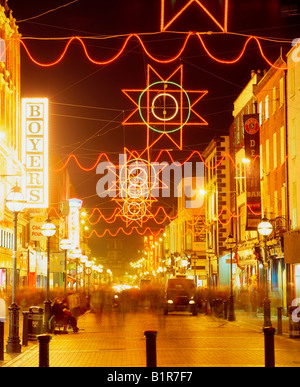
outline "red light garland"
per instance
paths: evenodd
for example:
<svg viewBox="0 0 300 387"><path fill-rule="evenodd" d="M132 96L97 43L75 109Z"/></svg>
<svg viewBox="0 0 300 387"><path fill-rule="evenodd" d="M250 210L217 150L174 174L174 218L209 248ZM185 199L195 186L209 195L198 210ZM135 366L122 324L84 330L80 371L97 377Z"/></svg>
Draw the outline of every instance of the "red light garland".
<svg viewBox="0 0 300 387"><path fill-rule="evenodd" d="M56 60L48 63L42 63L33 57L23 39L17 39L22 45L32 62L39 66L46 67L50 67L59 64L63 59L66 54L71 43L78 40L82 46L87 59L92 63L96 65L106 65L111 63L118 59L124 51L128 43L132 38L136 38L139 42L144 52L149 58L158 63L165 64L173 62L180 57L185 49L189 39L194 35L198 37L203 48L210 58L219 63L228 65L236 63L241 59L245 52L247 46L250 41L253 40L257 43L260 53L264 60L272 67L279 70L286 70L288 67L278 67L269 60L264 53L259 38L255 36L248 36L246 41L243 46L239 55L235 59L229 60L220 60L209 51L204 42L202 37L203 33L197 32L187 32L184 42L177 54L170 58L165 60L159 59L150 53L139 34L128 34L118 53L109 59L105 60L94 60L89 54L86 46L82 38L78 36L70 37L66 45L62 52ZM226 33L227 37L231 35L231 33ZM87 37L84 39L92 39Z"/></svg>
<svg viewBox="0 0 300 387"><path fill-rule="evenodd" d="M89 167L85 167L81 164L76 155L72 154L69 155L66 160L61 167L57 168L58 169L53 169L54 172L58 172L64 170L70 162L73 159L81 170L86 172L90 172L96 168L100 161L103 156L108 162L111 162L108 155L103 152L98 156L96 161L93 165ZM187 162L191 160L194 155L198 156L200 160L204 163L205 168L210 169L215 169L219 167L223 163L226 158L228 158L232 164L236 169L240 169L239 165L235 163L232 157L229 153L224 154L220 159L215 165L211 166L205 162L205 160L202 155L201 152L194 150L185 160L180 163L181 167ZM154 160L154 162L158 162L162 155L164 153L168 154L171 163L176 162L168 149L162 149ZM146 150L139 154L136 150L130 152L132 155L136 154L141 159ZM251 161L253 164L255 160L261 156L257 155ZM275 170L279 169L284 165L284 161L283 164ZM124 148L125 152L128 152L128 148Z"/></svg>
<svg viewBox="0 0 300 387"><path fill-rule="evenodd" d="M134 230L135 231L141 236L147 234L158 236L159 234L164 232L164 228L160 228L157 232L153 232L149 227L145 228L143 231L139 231L139 227L133 227L129 230L131 231L126 231L123 227L119 227L115 232L111 231L111 229L105 229L101 234L96 231L97 230L92 230L90 234L84 234L85 238L90 238L94 235L95 235L99 238L101 238L108 234L112 237L116 236L121 232L128 236L132 234Z"/></svg>

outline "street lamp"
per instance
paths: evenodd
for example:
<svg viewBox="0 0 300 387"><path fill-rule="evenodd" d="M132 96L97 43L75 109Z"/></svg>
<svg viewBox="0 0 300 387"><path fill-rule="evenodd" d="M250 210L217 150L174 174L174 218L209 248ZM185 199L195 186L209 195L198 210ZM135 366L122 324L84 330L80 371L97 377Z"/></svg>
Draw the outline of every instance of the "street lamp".
<svg viewBox="0 0 300 387"><path fill-rule="evenodd" d="M42 234L47 237L47 272L46 293L46 299L44 302L45 306L44 323L44 331L49 333L49 329L48 322L51 316L51 301L49 297L49 292L50 270L50 238L55 234L56 230L56 226L52 223L50 219L48 218L46 222L42 225L41 230Z"/></svg>
<svg viewBox="0 0 300 387"><path fill-rule="evenodd" d="M229 308L228 321L235 321L234 301L233 288L233 250L236 245L236 241L231 233L226 240L225 242L226 246L226 248L230 250L231 255L230 264L230 289Z"/></svg>
<svg viewBox="0 0 300 387"><path fill-rule="evenodd" d="M272 233L273 229L273 227L271 223L265 218L263 218L261 222L258 225L258 233L263 236L264 240L264 279L265 293L265 297L263 302L264 310L264 323L263 327L270 327L272 326L271 319L271 311L270 307L271 301L269 300L268 293L268 272L267 249L267 240L268 236Z"/></svg>
<svg viewBox="0 0 300 387"><path fill-rule="evenodd" d="M8 195L6 199L6 205L9 210L13 213L14 235L13 254L13 270L12 293L12 302L9 308L9 335L6 348L6 353L20 353L21 349L19 333L19 311L20 307L16 303L17 279L17 227L18 213L22 211L25 207L26 202L25 201L20 187L17 184L11 191Z"/></svg>

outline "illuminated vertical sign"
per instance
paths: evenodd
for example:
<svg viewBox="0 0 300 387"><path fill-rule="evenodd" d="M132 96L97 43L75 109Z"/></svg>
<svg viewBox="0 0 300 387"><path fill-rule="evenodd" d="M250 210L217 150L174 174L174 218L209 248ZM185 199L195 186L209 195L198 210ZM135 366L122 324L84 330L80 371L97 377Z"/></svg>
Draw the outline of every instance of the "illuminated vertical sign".
<svg viewBox="0 0 300 387"><path fill-rule="evenodd" d="M25 188L27 204L28 208L48 208L48 99L44 98L34 99L23 98L22 101L22 144L23 148L22 155L22 161L26 168L26 188Z"/></svg>
<svg viewBox="0 0 300 387"><path fill-rule="evenodd" d="M246 175L247 209L246 230L257 230L257 226L261 219L261 198L260 175L260 161L259 154L260 137L259 114L252 114L248 115L244 115L244 126L245 130L244 134L245 142L245 157L250 160L250 166L247 168Z"/></svg>
<svg viewBox="0 0 300 387"><path fill-rule="evenodd" d="M73 198L75 199L69 199L69 205L68 226L68 240L69 238L71 244L74 249L79 248L80 244L80 218L79 211L82 205L82 200Z"/></svg>

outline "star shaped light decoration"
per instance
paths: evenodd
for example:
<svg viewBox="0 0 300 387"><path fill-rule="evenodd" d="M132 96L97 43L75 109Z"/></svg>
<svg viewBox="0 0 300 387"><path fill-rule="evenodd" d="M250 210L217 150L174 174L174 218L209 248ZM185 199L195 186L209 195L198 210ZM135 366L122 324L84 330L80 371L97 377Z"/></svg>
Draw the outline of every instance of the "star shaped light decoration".
<svg viewBox="0 0 300 387"><path fill-rule="evenodd" d="M149 65L147 67L147 83L145 89L122 89L123 93L133 102L136 107L122 123L124 125L147 125L147 132L146 149L150 148L162 138L167 137L181 151L183 147L183 142L182 133L185 126L191 126L208 125L207 121L194 109L198 103L208 92L207 90L185 90L183 87L183 66L181 65L168 77L164 79Z"/></svg>
<svg viewBox="0 0 300 387"><path fill-rule="evenodd" d="M176 13L172 12L172 8L174 8L173 0L161 0L161 24L160 28L162 32L166 31L182 14L185 10L191 6L191 5L196 3L201 9L212 21L218 28L218 32L220 30L225 33L226 33L228 29L228 14L229 0L223 0L224 4L224 19L221 23L218 19L214 14L212 8L213 2L210 0L210 3L204 0L187 0L180 10ZM173 14L170 19L166 23L166 13L170 14L174 13Z"/></svg>

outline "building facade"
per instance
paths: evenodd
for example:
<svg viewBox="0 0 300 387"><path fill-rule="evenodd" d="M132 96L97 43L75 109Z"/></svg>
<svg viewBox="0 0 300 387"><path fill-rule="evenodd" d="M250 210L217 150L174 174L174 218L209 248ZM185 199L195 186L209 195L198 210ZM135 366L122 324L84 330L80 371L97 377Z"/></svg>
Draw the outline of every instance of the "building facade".
<svg viewBox="0 0 300 387"><path fill-rule="evenodd" d="M226 262L227 256L227 252L225 242L232 229L233 217L230 206L230 200L234 193L231 189L230 180L230 163L231 165L229 136L214 137L204 151L203 155L205 162L205 198L206 220L206 269L208 280L208 285L211 287L221 286L220 287L228 286L230 282L229 270L229 266Z"/></svg>
<svg viewBox="0 0 300 387"><path fill-rule="evenodd" d="M0 49L1 53L0 64L0 291L5 292L10 290L12 281L12 262L13 238L13 216L7 208L5 204L5 200L10 191L17 183L21 187L24 174L24 167L21 162L21 123L19 111L20 111L20 47L18 41L14 39L20 37L15 21L7 5L6 1L0 1ZM18 270L18 274L21 281L24 276L27 265L26 254L22 252L26 247L26 242L28 233L26 216L19 215L19 219L17 232L18 236L17 240L20 260L22 263Z"/></svg>
<svg viewBox="0 0 300 387"><path fill-rule="evenodd" d="M254 86L258 84L263 75L260 71L251 71L250 80L234 102L233 107L233 122L229 129L230 145L230 151L232 162L230 166L230 176L232 196L231 197L231 211L234 215L232 225L232 234L236 242L234 250L234 277L233 282L236 293L247 290L251 283L253 278L258 277L258 283L260 276L261 270L257 261L254 248L257 243L257 231L253 229L253 224L257 223L261 218L261 212L256 210L249 209L246 182L247 176L251 176L252 172L257 172L256 167L246 158L245 139L245 127L244 122L246 117L257 113L257 103L254 93ZM251 227L247 227L250 219L252 223ZM253 157L260 157L256 152ZM259 175L258 178L258 184L259 186Z"/></svg>
<svg viewBox="0 0 300 387"><path fill-rule="evenodd" d="M206 229L205 210L203 190L204 186L204 176L198 177L187 177L183 178L177 188L177 213L171 216L175 218L165 227L164 244L165 260L167 268L167 275L184 274L195 279L198 286L207 286L206 259Z"/></svg>
<svg viewBox="0 0 300 387"><path fill-rule="evenodd" d="M266 218L273 224L273 232L268 243L269 285L275 301L286 308L287 296L286 291L287 287L288 269L285 263L283 245L282 241L284 232L288 231L289 227L288 201L289 185L287 179L288 160L287 143L287 121L286 123L288 103L286 92L286 62L280 57L275 63L278 69L272 68L268 70L258 84L254 86L254 93L256 98L258 109L260 129L260 164L261 194L261 218Z"/></svg>
<svg viewBox="0 0 300 387"><path fill-rule="evenodd" d="M287 74L287 145L288 156L287 158L288 166L287 170L288 180L288 189L287 206L290 222L290 230L284 234L284 242L285 262L287 267L288 277L288 292L289 306L293 299L300 299L300 264L299 251L300 245L299 241L300 231L300 195L299 191L300 185L300 177L299 173L300 163L300 136L299 132L300 124L300 113L299 109L300 103L300 62L297 53L300 49L296 45L287 55L287 65L288 69Z"/></svg>
<svg viewBox="0 0 300 387"><path fill-rule="evenodd" d="M40 164L48 165L48 142L43 140L43 147L38 149L38 141L25 137L30 135L30 127L24 125L21 94L20 69L20 44L17 39L21 37L18 28L6 1L0 0L0 292L9 296L11 292L13 275L13 252L14 230L13 215L6 206L6 198L13 187L17 185L22 188L24 198L27 202L25 210L18 215L17 230L17 286L19 290L26 287L45 289L47 273L47 246L46 239L41 233L41 226L49 216L56 225L57 229L55 236L51 238L50 277L50 287L54 289L63 285L64 277L64 252L60 249L59 242L64 236L68 236L68 217L61 214L60 203L68 200L76 195L73 188L67 171L57 172L52 172L43 185L45 206L30 206L28 192L24 188L40 180L41 173L48 177L48 170L40 172L28 165L24 156L24 150L31 142L33 151L37 150L37 154L43 158ZM35 162L35 168L38 163L38 156L31 154L27 157ZM35 187L33 193L37 194L39 188ZM48 204L48 195L50 200L49 208L45 208ZM35 125L43 126L44 122ZM28 178L30 170L32 177ZM44 111L46 117L48 112ZM35 126L35 130L39 127Z"/></svg>

